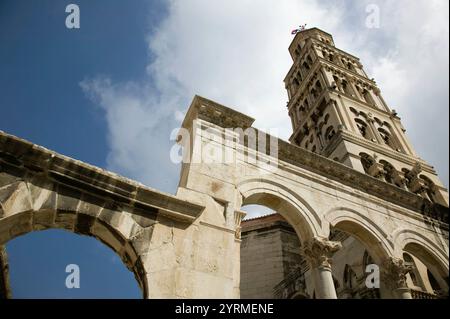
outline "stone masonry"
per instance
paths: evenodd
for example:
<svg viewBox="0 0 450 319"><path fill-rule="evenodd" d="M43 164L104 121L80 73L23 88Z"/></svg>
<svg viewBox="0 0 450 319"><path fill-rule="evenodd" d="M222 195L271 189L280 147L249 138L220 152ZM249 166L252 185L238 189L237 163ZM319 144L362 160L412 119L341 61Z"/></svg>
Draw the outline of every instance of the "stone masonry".
<svg viewBox="0 0 450 319"><path fill-rule="evenodd" d="M402 130L398 116L388 109L374 83L367 79L358 60L335 47L331 35L317 29L310 29L296 35L290 49L295 64L285 80L291 89L289 107L295 131L290 143L264 133L252 127L254 119L235 110L198 96L194 98L181 127L178 141L184 152L179 186L175 195L163 193L112 173L64 156L4 132L0 132L0 245L29 232L53 228L61 228L83 235L93 236L112 248L135 275L145 298L240 298L240 262L242 206L255 204L266 206L282 215L296 233L310 268L312 289L316 298L337 298L332 272L332 256L344 246L330 237L330 231L336 229L349 234L358 239L381 269L380 298L411 298L411 293L405 284L409 268L402 264L405 252L417 257L433 276L443 291L448 291L449 256L448 241L448 193L433 168L415 155ZM262 137L254 145L252 136ZM293 80L299 69L301 77Z"/></svg>

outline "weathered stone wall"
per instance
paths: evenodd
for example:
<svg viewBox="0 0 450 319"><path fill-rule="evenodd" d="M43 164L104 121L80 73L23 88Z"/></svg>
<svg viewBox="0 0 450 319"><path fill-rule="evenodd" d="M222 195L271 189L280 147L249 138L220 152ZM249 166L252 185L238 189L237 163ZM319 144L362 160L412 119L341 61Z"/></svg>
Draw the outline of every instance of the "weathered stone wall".
<svg viewBox="0 0 450 319"><path fill-rule="evenodd" d="M83 235L93 236L112 248L135 275L145 298L231 298L239 296L239 285L235 283L239 270L236 266L239 242L236 236L235 225L226 229L222 206L210 197L187 190L180 190L179 198L156 191L111 173L65 157L7 134L0 133L0 246L16 237L38 230L61 228ZM179 199L184 196L191 197L191 201Z"/></svg>
<svg viewBox="0 0 450 319"><path fill-rule="evenodd" d="M243 222L242 227L241 262L241 298L248 299L266 299L275 298L273 289L297 267L301 264L302 259L300 255L300 243L298 237L292 227L279 215L273 215L267 217Z"/></svg>

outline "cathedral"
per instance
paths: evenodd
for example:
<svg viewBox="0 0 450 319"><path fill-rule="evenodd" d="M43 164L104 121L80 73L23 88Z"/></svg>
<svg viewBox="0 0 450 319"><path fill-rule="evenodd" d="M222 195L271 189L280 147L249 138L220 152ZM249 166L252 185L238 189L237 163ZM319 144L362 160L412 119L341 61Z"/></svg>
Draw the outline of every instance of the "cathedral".
<svg viewBox="0 0 450 319"><path fill-rule="evenodd" d="M374 79L369 78L358 58L337 48L331 35L317 28L299 30L288 49L294 63L284 79L289 99L287 106L293 132L288 142L269 135L253 127L254 118L198 95L193 99L179 132L178 142L183 151L180 179L176 194L167 194L102 169L67 157L4 132L0 132L0 248L14 238L35 231L56 228L97 238L117 253L139 283L144 298L299 299L435 299L448 297L449 265L449 249L448 192L432 166L417 155L408 139L398 113L388 107ZM6 251L0 249L0 292L2 297L10 297ZM245 219L247 204L264 206L277 213L253 219Z"/></svg>
<svg viewBox="0 0 450 319"><path fill-rule="evenodd" d="M286 88L289 96L288 111L292 122L293 132L290 142L310 151L316 153L424 198L433 211L447 214L448 199L447 192L431 166L419 158L407 138L398 114L389 108L374 80L368 78L358 58L335 47L332 35L318 29L302 30L291 44L289 51L294 62L285 79ZM298 239L293 230L280 215L271 215L243 222L242 271L243 288L240 293L249 298L314 298L314 292L308 282L309 273L307 263L302 261ZM367 266L373 263L372 257L358 240L339 230L330 233L330 239L341 241L343 248L333 255L333 279L338 297L343 299L364 298L380 298L379 291L367 288L365 284ZM434 275L414 253L404 252L402 258L408 269L404 279L414 299L431 299L448 296L447 284L440 285ZM260 269L278 269L273 273L274 282L268 281L272 274L269 270L263 284L256 275ZM258 246L268 247L262 254L254 253ZM269 249L274 245L279 249ZM260 261L254 264L255 258ZM448 283L448 277L443 279Z"/></svg>

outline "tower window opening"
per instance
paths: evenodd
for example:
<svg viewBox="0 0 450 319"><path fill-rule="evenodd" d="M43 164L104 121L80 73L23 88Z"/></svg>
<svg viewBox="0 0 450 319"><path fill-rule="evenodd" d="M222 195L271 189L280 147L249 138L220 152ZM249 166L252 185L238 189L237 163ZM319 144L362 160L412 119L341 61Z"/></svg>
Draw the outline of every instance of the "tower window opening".
<svg viewBox="0 0 450 319"><path fill-rule="evenodd" d="M336 134L336 133L333 126L329 126L331 127L328 127L325 133L325 137L327 141L330 141Z"/></svg>
<svg viewBox="0 0 450 319"><path fill-rule="evenodd" d="M396 150L395 144L392 138L391 134L382 128L379 128L378 131L385 144L392 148L392 149Z"/></svg>
<svg viewBox="0 0 450 319"><path fill-rule="evenodd" d="M360 133L365 139L370 140L371 140L371 137L368 130L368 125L363 120L359 119L355 119L356 124L358 129Z"/></svg>
<svg viewBox="0 0 450 319"><path fill-rule="evenodd" d="M350 87L349 83L345 80L343 80L342 83L342 87L344 92L349 95L351 96L355 96L354 95Z"/></svg>
<svg viewBox="0 0 450 319"><path fill-rule="evenodd" d="M303 68L306 70L310 70L310 67L306 61L303 63Z"/></svg>
<svg viewBox="0 0 450 319"><path fill-rule="evenodd" d="M375 104L375 103L369 91L365 89L364 89L362 94L364 99L366 103L373 105Z"/></svg>

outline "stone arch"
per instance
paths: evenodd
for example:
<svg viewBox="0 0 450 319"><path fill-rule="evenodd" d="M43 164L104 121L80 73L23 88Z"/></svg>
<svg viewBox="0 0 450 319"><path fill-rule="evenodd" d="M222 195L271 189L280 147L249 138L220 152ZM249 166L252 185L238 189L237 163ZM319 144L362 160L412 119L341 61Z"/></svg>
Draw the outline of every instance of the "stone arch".
<svg viewBox="0 0 450 319"><path fill-rule="evenodd" d="M81 192L59 185L37 181L26 182L22 181L13 183L0 189L0 198L5 209L0 217L0 246L15 238L32 232L53 229L62 229L80 235L94 237L113 250L121 259L127 268L132 271L141 289L143 298L148 298L148 284L143 262L138 250L144 236L150 234L153 229L144 227L150 224L148 220L142 223L139 216L134 217L122 207L110 201L88 195L81 195Z"/></svg>
<svg viewBox="0 0 450 319"><path fill-rule="evenodd" d="M288 187L274 181L256 178L242 181L237 185L238 190L242 196L242 206L247 205L262 205L268 207L281 214L292 226L295 230L301 242L308 240L315 237L322 237L322 223L320 217L308 203L298 194L294 192Z"/></svg>
<svg viewBox="0 0 450 319"><path fill-rule="evenodd" d="M396 256L402 256L404 252L414 255L417 258L424 264L438 281L441 287L445 289L448 293L449 284L448 286L449 269L448 252L433 241L423 235L420 232L408 229L398 229L393 235L396 245Z"/></svg>
<svg viewBox="0 0 450 319"><path fill-rule="evenodd" d="M331 227L338 229L347 233L359 240L371 255L379 266L388 258L393 255L393 244L387 239L388 237L387 233L367 216L355 210L343 207L335 208L325 214L326 223L324 225L324 232L329 235Z"/></svg>

